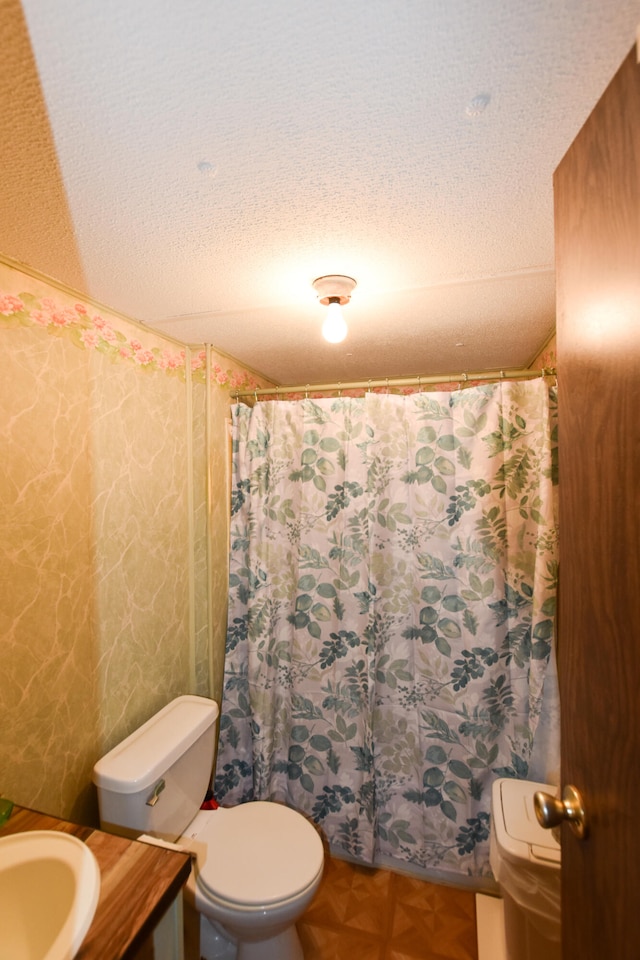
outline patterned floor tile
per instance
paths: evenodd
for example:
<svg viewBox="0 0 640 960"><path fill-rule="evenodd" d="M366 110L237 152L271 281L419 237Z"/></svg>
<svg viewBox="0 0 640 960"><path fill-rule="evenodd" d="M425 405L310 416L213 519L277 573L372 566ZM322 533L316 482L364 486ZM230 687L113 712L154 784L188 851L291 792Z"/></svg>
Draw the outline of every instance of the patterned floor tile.
<svg viewBox="0 0 640 960"><path fill-rule="evenodd" d="M303 948L305 960L383 960L384 954L384 942L378 938L365 935L359 935L348 928L316 926L303 921L297 925L298 932Z"/></svg>
<svg viewBox="0 0 640 960"><path fill-rule="evenodd" d="M372 869L354 865L331 857L327 862L322 884L314 902L305 915L305 921L323 925L340 925L352 930L374 934L381 938L386 938L389 919L388 910L391 882L390 871Z"/></svg>
<svg viewBox="0 0 640 960"><path fill-rule="evenodd" d="M306 960L477 960L475 898L473 892L426 882L419 879L385 870L362 867L327 855L324 877L316 898L298 925Z"/></svg>

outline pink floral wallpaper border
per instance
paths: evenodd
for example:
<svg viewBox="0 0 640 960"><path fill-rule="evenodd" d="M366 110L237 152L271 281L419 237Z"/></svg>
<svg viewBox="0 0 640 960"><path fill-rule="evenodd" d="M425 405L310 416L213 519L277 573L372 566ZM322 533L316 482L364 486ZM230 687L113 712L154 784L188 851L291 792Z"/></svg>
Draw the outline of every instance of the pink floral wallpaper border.
<svg viewBox="0 0 640 960"><path fill-rule="evenodd" d="M157 347L145 348L138 338L127 335L115 328L111 320L90 312L82 302L76 302L73 308L60 305L51 297L39 298L29 293L21 293L17 296L0 291L0 320L5 328L26 325L40 326L53 336L68 336L75 345L82 349L96 350L107 356L114 362L129 362L146 371L161 371L185 379L186 351ZM224 369L216 362L211 368L211 382L229 390L254 389L259 386L258 380L244 369ZM191 357L192 375L196 381L205 382L206 352L203 348Z"/></svg>

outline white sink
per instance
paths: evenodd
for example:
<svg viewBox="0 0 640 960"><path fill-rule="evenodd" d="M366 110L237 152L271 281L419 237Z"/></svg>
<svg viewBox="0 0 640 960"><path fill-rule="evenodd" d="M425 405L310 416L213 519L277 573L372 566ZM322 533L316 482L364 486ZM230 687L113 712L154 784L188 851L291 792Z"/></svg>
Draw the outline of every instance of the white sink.
<svg viewBox="0 0 640 960"><path fill-rule="evenodd" d="M29 831L0 838L0 960L71 960L77 952L90 926L98 901L100 886L100 872L96 859L89 847L73 835L56 831Z"/></svg>

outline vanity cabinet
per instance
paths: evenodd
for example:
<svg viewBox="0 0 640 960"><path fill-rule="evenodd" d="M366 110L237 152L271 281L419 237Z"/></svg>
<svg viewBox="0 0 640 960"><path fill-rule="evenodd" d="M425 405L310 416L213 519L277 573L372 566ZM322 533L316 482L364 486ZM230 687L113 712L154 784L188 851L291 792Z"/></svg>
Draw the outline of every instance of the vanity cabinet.
<svg viewBox="0 0 640 960"><path fill-rule="evenodd" d="M74 960L183 960L182 889L189 875L191 862L188 854L116 836L103 831L82 826L31 810L16 806L9 819L0 829L0 836L34 830L58 830L73 834L87 844L97 859L101 875L100 896L92 924Z"/></svg>

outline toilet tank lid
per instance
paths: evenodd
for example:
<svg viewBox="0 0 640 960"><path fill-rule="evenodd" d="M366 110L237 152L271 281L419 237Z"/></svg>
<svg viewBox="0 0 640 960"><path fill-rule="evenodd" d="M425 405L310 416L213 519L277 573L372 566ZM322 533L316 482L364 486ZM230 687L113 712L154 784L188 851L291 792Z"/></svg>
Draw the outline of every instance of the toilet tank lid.
<svg viewBox="0 0 640 960"><path fill-rule="evenodd" d="M215 701L206 698L186 695L174 699L117 745L96 763L93 770L93 782L101 789L127 794L133 793L151 786L218 718L218 707Z"/></svg>

